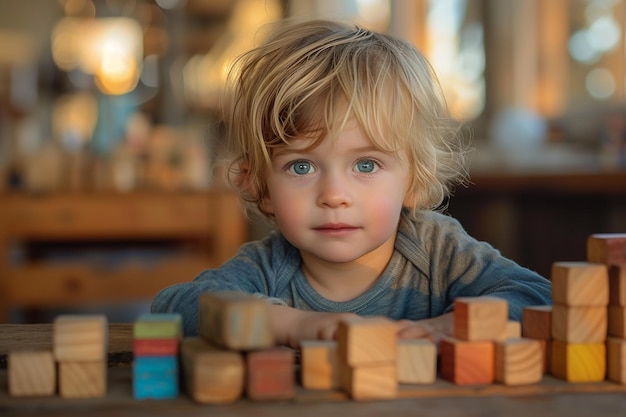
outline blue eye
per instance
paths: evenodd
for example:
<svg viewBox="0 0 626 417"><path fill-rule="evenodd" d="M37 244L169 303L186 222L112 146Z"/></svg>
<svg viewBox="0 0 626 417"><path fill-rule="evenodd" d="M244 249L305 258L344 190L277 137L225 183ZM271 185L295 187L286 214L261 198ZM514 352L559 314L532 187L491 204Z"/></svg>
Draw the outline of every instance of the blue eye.
<svg viewBox="0 0 626 417"><path fill-rule="evenodd" d="M370 159L362 159L358 161L357 161L355 165L355 169L357 172L364 173L371 173L375 172L378 168L378 165L374 160Z"/></svg>
<svg viewBox="0 0 626 417"><path fill-rule="evenodd" d="M299 160L292 163L289 167L289 171L297 175L304 175L309 174L315 171L315 170L312 164L308 161L303 160Z"/></svg>

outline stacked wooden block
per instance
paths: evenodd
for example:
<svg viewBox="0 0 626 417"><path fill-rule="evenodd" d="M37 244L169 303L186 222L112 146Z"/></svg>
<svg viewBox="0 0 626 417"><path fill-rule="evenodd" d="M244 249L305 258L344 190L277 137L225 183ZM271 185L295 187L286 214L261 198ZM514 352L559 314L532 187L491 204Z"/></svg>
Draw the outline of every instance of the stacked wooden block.
<svg viewBox="0 0 626 417"><path fill-rule="evenodd" d="M178 360L179 346L182 335L182 318L180 314L143 314L133 323L133 351L134 355L133 368L133 394L135 399L167 399L176 398L179 392L178 381L179 374L178 369Z"/></svg>
<svg viewBox="0 0 626 417"><path fill-rule="evenodd" d="M8 352L8 390L10 395L18 397L43 396L53 396L56 392L57 372L52 350L21 350Z"/></svg>
<svg viewBox="0 0 626 417"><path fill-rule="evenodd" d="M58 387L60 396L66 398L85 398L102 397L106 395L107 385L108 322L104 315L60 315L53 321L53 346L54 358L58 365Z"/></svg>
<svg viewBox="0 0 626 417"><path fill-rule="evenodd" d="M457 384L489 384L495 381L507 385L517 385L537 383L542 379L544 362L542 347L539 341L527 338L520 338L520 324L508 321L508 305L505 300L494 297L462 297L455 300L454 309L454 337L444 338L441 342L441 377Z"/></svg>
<svg viewBox="0 0 626 417"><path fill-rule="evenodd" d="M246 293L225 291L201 294L199 301L199 338L187 338L183 340L182 353L185 387L189 396L197 402L218 404L234 402L245 394L250 400L276 400L289 399L295 397L295 352L291 349L275 346L270 326L269 305L264 301Z"/></svg>
<svg viewBox="0 0 626 417"><path fill-rule="evenodd" d="M597 234L589 237L587 244L587 255L588 261L603 264L608 268L609 279L608 322L608 336L606 342L607 355L608 379L617 383L626 384L626 234Z"/></svg>

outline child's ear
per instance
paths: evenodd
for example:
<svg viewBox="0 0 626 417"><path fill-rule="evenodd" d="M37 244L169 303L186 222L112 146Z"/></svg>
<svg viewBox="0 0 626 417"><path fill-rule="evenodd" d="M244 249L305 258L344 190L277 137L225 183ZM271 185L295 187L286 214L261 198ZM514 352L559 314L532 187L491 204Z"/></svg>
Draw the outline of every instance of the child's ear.
<svg viewBox="0 0 626 417"><path fill-rule="evenodd" d="M260 209L265 213L271 215L275 214L274 213L273 206L269 192L268 193L266 189L265 195L262 198L260 205Z"/></svg>
<svg viewBox="0 0 626 417"><path fill-rule="evenodd" d="M250 170L250 166L248 161L242 161L239 166L237 171L234 175L232 181L233 183L241 193L251 197L255 200L260 200L259 208L264 212L268 214L273 214L273 209L271 200L266 190L260 190L257 183L252 178L253 175Z"/></svg>

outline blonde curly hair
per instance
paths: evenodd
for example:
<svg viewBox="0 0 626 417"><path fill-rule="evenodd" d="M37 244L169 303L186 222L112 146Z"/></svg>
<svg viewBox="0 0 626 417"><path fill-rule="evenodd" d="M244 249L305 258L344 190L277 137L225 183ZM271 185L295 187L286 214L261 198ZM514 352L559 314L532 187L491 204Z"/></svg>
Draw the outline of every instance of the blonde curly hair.
<svg viewBox="0 0 626 417"><path fill-rule="evenodd" d="M410 165L409 206L413 211L438 208L451 192L451 186L467 180L466 159L467 148L460 133L460 125L449 113L435 74L425 57L409 42L352 25L326 20L302 20L286 19L279 22L263 44L240 56L231 70L228 100L230 105L226 112L228 122L230 161L227 171L229 180L240 192L249 214L254 210L272 218L261 210L261 203L267 192L266 175L274 150L302 137L314 138L313 147L341 130L349 117L354 116L373 145L386 152L405 151Z"/></svg>

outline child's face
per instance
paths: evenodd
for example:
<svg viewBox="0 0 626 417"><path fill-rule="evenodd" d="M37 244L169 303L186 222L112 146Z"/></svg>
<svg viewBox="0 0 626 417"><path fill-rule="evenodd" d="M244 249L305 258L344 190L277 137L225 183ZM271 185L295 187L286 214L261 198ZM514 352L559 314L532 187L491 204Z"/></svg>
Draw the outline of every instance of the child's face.
<svg viewBox="0 0 626 417"><path fill-rule="evenodd" d="M399 219L409 182L409 170L403 155L392 155L376 149L364 134L356 121L352 118L335 140L326 138L317 148L307 150L310 139L293 140L292 145L275 151L267 177L268 195L264 201L263 208L274 215L278 226L286 238L301 251L305 259L316 258L323 261L341 263L354 261L366 256L375 256L379 250L390 254L389 248L393 248Z"/></svg>

